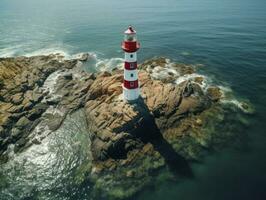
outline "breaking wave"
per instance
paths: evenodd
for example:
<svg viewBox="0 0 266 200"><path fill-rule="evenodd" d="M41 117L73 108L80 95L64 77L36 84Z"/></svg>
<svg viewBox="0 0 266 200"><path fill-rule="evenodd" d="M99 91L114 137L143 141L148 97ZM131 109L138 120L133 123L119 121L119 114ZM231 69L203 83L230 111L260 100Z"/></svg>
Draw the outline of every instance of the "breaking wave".
<svg viewBox="0 0 266 200"><path fill-rule="evenodd" d="M71 50L67 50L63 45L58 44L53 46L45 48L32 51L30 52L20 50L23 49L28 49L22 45L19 45L3 49L0 49L0 57L6 58L7 57L24 56L29 57L33 56L48 55L55 54L66 60L73 59L79 59L84 53L88 53L89 57L89 62L85 63L84 67L90 71L102 71L110 71L115 68L122 68L123 64L123 58L109 58L111 59L104 58L103 54L99 52L92 52L76 53L72 53ZM70 46L68 49L71 49Z"/></svg>

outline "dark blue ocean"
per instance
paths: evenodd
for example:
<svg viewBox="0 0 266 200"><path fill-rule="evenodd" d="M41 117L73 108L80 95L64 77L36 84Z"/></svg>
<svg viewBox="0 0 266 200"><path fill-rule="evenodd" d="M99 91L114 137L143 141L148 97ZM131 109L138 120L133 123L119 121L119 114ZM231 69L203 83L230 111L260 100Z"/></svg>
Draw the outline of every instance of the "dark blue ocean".
<svg viewBox="0 0 266 200"><path fill-rule="evenodd" d="M227 148L220 152L216 152L206 156L202 163L191 164L196 177L178 182L164 182L146 189L135 198L139 200L170 200L174 199L191 200L266 200L266 194L266 0L155 0L151 1L137 0L132 1L126 0L11 0L0 0L0 57L5 57L23 55L35 55L59 52L71 55L81 52L91 52L96 54L99 59L104 60L123 57L123 53L120 49L120 44L123 37L123 32L130 23L136 28L141 46L138 56L140 61L156 56L165 56L175 61L196 64L203 64L202 72L217 80L224 83L234 91L236 97L248 99L255 109L255 113L250 118L250 124L242 134L248 134L247 148Z"/></svg>

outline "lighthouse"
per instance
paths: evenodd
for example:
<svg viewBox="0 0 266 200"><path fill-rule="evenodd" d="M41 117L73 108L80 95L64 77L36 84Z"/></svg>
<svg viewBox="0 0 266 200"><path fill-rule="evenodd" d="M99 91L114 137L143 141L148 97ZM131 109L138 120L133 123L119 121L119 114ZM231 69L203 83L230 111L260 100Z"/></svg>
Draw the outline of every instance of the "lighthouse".
<svg viewBox="0 0 266 200"><path fill-rule="evenodd" d="M137 53L136 53L140 47L140 45L137 40L136 33L132 26L129 26L127 30L124 33L124 40L122 43L122 48L125 52L124 69L123 91L123 99L127 101L132 101L137 100L140 94L139 84L138 80L137 61Z"/></svg>

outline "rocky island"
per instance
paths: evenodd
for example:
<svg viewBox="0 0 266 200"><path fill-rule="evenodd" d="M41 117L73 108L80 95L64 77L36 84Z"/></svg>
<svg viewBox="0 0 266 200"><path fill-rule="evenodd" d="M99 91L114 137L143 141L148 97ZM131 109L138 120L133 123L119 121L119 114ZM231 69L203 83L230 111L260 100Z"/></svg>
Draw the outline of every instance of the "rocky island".
<svg viewBox="0 0 266 200"><path fill-rule="evenodd" d="M235 132L234 121L245 124L244 120L239 118L236 110L242 110L244 114L252 111L248 103L228 104L226 93L218 86L207 81L205 76L196 73L197 66L173 63L168 59L160 57L147 60L139 66L139 76L141 96L137 101L130 103L123 101L121 96L122 90L123 71L119 67L108 71L92 73L83 70L82 65L92 58L89 54L82 54L72 59L66 59L58 54L45 56L6 58L0 58L0 156L2 164L9 162L11 150L17 155L33 145L42 145L42 141L60 127L67 117L78 111L83 111L86 123L87 137L90 141L88 161L79 166L75 173L75 182L79 185L88 181L93 182L92 193L95 197L120 198L130 197L152 182L159 176L161 170L168 169L170 173L168 178L184 177L193 177L193 173L190 168L189 161L200 161L204 153L220 147L237 138L242 138ZM227 126L228 121L232 122Z"/></svg>

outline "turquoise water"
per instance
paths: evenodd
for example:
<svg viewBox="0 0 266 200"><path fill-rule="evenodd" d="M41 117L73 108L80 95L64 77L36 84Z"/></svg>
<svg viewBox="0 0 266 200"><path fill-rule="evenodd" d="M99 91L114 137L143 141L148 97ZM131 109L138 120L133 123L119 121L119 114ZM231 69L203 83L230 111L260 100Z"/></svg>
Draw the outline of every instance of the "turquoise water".
<svg viewBox="0 0 266 200"><path fill-rule="evenodd" d="M183 199L187 200L200 199L208 200L253 199L257 200L266 199L266 130L266 108L265 104L266 100L266 1L262 0L200 0L161 0L147 1L139 0L131 1L113 0L109 1L97 0L48 0L44 1L30 0L0 0L0 56L31 55L59 52L63 52L70 55L81 52L93 52L101 59L121 58L123 54L120 48L120 43L123 37L122 33L129 23L136 27L142 47L139 53L139 60L141 61L154 56L163 55L180 62L205 64L202 71L232 89L236 96L248 99L255 106L256 112L251 118L251 124L243 134L248 133L248 143L246 149L226 149L221 153L216 153L209 156L200 164L194 164L195 178L191 180L185 180L177 183L173 182L165 182L142 192L136 199Z"/></svg>

